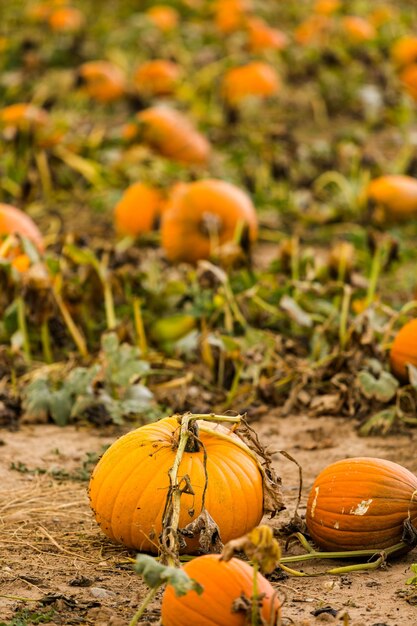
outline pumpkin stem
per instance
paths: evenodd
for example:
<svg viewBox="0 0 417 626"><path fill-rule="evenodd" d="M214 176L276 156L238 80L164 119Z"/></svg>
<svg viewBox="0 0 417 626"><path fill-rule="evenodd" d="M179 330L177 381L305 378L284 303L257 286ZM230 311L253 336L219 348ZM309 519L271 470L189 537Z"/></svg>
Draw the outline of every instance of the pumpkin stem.
<svg viewBox="0 0 417 626"><path fill-rule="evenodd" d="M197 423L190 421L188 427L189 435L186 442L185 447L185 452L194 453L199 452L201 448L199 441L199 429Z"/></svg>
<svg viewBox="0 0 417 626"><path fill-rule="evenodd" d="M152 600L156 594L159 590L160 586L158 586L151 588L138 609L129 623L129 626L136 626L138 623L148 605Z"/></svg>

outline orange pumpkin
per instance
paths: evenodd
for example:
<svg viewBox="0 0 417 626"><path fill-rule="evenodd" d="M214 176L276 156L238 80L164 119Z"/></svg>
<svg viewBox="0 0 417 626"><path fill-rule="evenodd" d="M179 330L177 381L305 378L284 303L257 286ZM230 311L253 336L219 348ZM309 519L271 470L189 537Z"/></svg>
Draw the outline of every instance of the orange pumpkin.
<svg viewBox="0 0 417 626"><path fill-rule="evenodd" d="M246 0L218 0L214 7L215 14L214 16L216 28L226 34L238 31L244 29L247 14L251 7L251 3Z"/></svg>
<svg viewBox="0 0 417 626"><path fill-rule="evenodd" d="M314 13L322 15L331 15L337 11L340 8L341 4L340 0L316 0L313 9Z"/></svg>
<svg viewBox="0 0 417 626"><path fill-rule="evenodd" d="M0 124L5 127L11 128L15 128L20 130L43 126L48 123L49 117L47 111L29 103L15 103L17 104L10 105L0 110Z"/></svg>
<svg viewBox="0 0 417 626"><path fill-rule="evenodd" d="M52 11L48 18L49 25L54 32L77 32L85 25L85 18L82 12L74 7L68 6L66 7L62 7Z"/></svg>
<svg viewBox="0 0 417 626"><path fill-rule="evenodd" d="M141 64L136 70L133 77L134 84L139 92L145 95L154 96L170 95L174 92L181 73L179 66L175 63L171 61L161 59L157 59Z"/></svg>
<svg viewBox="0 0 417 626"><path fill-rule="evenodd" d="M243 595L249 600L253 595L253 586L254 572L252 567L247 563L236 558L226 562L221 560L219 555L205 555L194 559L183 566L183 570L193 579L200 583L205 591L200 595L195 591L191 591L182 596L177 596L173 588L168 584L163 596L161 610L162 622L164 626L188 626L195 624L202 626L243 626L248 623L247 617L243 611L233 611L233 603ZM260 612L265 624L276 624L280 613L280 604L275 591L267 579L259 573L256 575L258 594L262 596Z"/></svg>
<svg viewBox="0 0 417 626"><path fill-rule="evenodd" d="M317 14L318 15L312 15L297 26L294 32L294 38L297 43L304 46L315 44L321 44L325 42L326 36L329 32L332 26L332 22L329 16Z"/></svg>
<svg viewBox="0 0 417 626"><path fill-rule="evenodd" d="M155 227L160 215L162 200L161 194L157 189L140 182L130 186L125 192L115 208L114 216L116 229L119 234L124 235L129 235L135 237L141 234L152 231Z"/></svg>
<svg viewBox="0 0 417 626"><path fill-rule="evenodd" d="M183 261L194 263L200 259L210 258L214 251L212 247L214 243L222 245L233 240L239 225L248 227L250 242L255 241L257 237L258 225L256 212L250 198L240 189L230 183L220 180L209 179L176 186L168 200L162 217L161 234L161 243L169 260L176 262Z"/></svg>
<svg viewBox="0 0 417 626"><path fill-rule="evenodd" d="M146 14L153 24L163 32L168 32L176 28L178 24L179 20L179 14L174 8L167 5L156 5L147 10Z"/></svg>
<svg viewBox="0 0 417 626"><path fill-rule="evenodd" d="M330 551L344 551L368 549L380 550L394 546L401 541L404 521L409 519L413 525L417 525L417 479L411 472L399 465L390 461L376 458L359 457L339 461L330 465L321 472L314 483L308 499L306 517L308 530L313 540L320 548Z"/></svg>
<svg viewBox="0 0 417 626"><path fill-rule="evenodd" d="M175 417L167 417L155 423L143 426L119 438L102 456L92 475L89 487L90 502L97 521L104 533L113 540L140 551L157 552L162 525L162 520L169 483L168 471L172 466L175 458L179 424ZM207 454L207 488L205 492L205 508L219 526L222 540L226 542L245 534L260 522L263 512L263 486L262 477L256 462L240 443L236 445L232 435L225 439L223 430L219 436L215 430L203 431L200 421L199 437L205 447L198 446L195 451L185 452L179 468L179 476L188 475L194 494L184 493L181 497L181 507L179 527L183 528L202 513L202 499L206 481L203 455ZM196 549L195 539L189 543L188 549Z"/></svg>
<svg viewBox="0 0 417 626"><path fill-rule="evenodd" d="M417 367L417 319L405 324L398 332L392 344L390 352L390 360L391 370L398 379L407 383L409 376L408 377L407 363Z"/></svg>
<svg viewBox="0 0 417 626"><path fill-rule="evenodd" d="M409 65L402 71L400 75L400 79L405 89L410 96L417 102L417 62Z"/></svg>
<svg viewBox="0 0 417 626"><path fill-rule="evenodd" d="M7 235L16 234L23 236L29 240L42 252L44 248L43 238L41 232L31 218L21 210L13 206L6 204L0 204L0 237Z"/></svg>
<svg viewBox="0 0 417 626"><path fill-rule="evenodd" d="M369 21L377 28L378 28L391 21L398 19L398 14L396 9L389 5L385 4L380 4L380 5L375 7L375 8L368 16Z"/></svg>
<svg viewBox="0 0 417 626"><path fill-rule="evenodd" d="M341 21L342 28L348 37L350 41L354 44L370 41L376 37L376 31L374 26L367 20L359 16L351 16L344 16Z"/></svg>
<svg viewBox="0 0 417 626"><path fill-rule="evenodd" d="M253 17L247 19L247 25L249 40L249 47L252 52L259 52L268 49L282 50L288 45L288 38L285 33L277 29L271 28L262 18Z"/></svg>
<svg viewBox="0 0 417 626"><path fill-rule="evenodd" d="M416 62L417 62L417 36L406 36L401 38L395 42L391 49L391 57L395 64L399 67L404 67Z"/></svg>
<svg viewBox="0 0 417 626"><path fill-rule="evenodd" d="M125 92L125 78L121 69L109 61L98 60L84 63L79 69L79 74L84 83L84 89L90 97L100 102L112 102L124 96Z"/></svg>
<svg viewBox="0 0 417 626"><path fill-rule="evenodd" d="M136 115L139 122L139 131L140 139L161 155L178 162L198 165L207 163L212 149L207 139L194 128L189 120L181 113L171 108L164 106L157 106L146 109Z"/></svg>
<svg viewBox="0 0 417 626"><path fill-rule="evenodd" d="M275 70L270 64L260 61L254 61L243 66L230 69L225 75L223 80L222 89L223 94L227 102L234 105L248 97L252 96L261 97L267 97L275 95L279 91L280 83L279 78Z"/></svg>
<svg viewBox="0 0 417 626"><path fill-rule="evenodd" d="M375 179L370 182L367 188L367 198L377 204L377 211L380 210L376 217L380 220L386 217L397 220L405 220L417 216L417 179L403 175L387 175Z"/></svg>

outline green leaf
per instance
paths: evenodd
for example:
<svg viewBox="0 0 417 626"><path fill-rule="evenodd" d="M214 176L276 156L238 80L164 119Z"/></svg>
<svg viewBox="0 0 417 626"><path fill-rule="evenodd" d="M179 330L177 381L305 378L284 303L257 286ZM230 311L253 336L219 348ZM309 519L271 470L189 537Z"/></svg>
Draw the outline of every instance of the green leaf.
<svg viewBox="0 0 417 626"><path fill-rule="evenodd" d="M63 388L62 389L55 391L50 395L49 404L49 411L52 418L55 423L60 426L65 426L68 422L70 417L73 404L73 400L67 389Z"/></svg>
<svg viewBox="0 0 417 626"><path fill-rule="evenodd" d="M39 378L32 381L27 387L23 396L23 407L28 414L37 418L43 419L49 415L49 404L51 393L47 380L43 378Z"/></svg>
<svg viewBox="0 0 417 626"><path fill-rule="evenodd" d="M362 392L365 397L369 399L376 399L383 402L389 402L395 395L399 385L398 381L389 373L383 370L378 377L373 376L369 371L364 370L359 373L357 378Z"/></svg>
<svg viewBox="0 0 417 626"><path fill-rule="evenodd" d="M384 435L388 433L392 427L397 417L397 411L396 407L391 407L375 414L362 425L359 430L359 434L363 436L367 436L371 434L382 434Z"/></svg>
<svg viewBox="0 0 417 626"><path fill-rule="evenodd" d="M192 579L181 569L160 564L156 559L148 555L139 554L136 559L134 570L143 577L147 585L152 588L157 588L166 583L170 584L174 589L177 596L182 596L186 594L190 591L196 591L200 596L204 590L198 582Z"/></svg>
<svg viewBox="0 0 417 626"><path fill-rule="evenodd" d="M81 265L92 265L99 273L100 269L99 262L92 250L88 248L80 248L72 244L66 244L62 252L71 259L75 263Z"/></svg>
<svg viewBox="0 0 417 626"><path fill-rule="evenodd" d="M411 570L415 575L407 579L406 584L409 585L417 585L417 564L412 564L410 567Z"/></svg>
<svg viewBox="0 0 417 626"><path fill-rule="evenodd" d="M94 379L98 374L100 370L100 366L96 364L89 368L77 367L72 370L65 382L65 386L68 392L76 396L88 393Z"/></svg>

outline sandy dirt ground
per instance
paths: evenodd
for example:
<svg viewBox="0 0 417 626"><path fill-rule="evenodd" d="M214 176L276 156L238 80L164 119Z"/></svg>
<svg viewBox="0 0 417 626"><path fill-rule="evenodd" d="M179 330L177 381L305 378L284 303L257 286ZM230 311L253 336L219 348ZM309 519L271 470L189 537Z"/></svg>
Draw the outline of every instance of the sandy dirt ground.
<svg viewBox="0 0 417 626"><path fill-rule="evenodd" d="M131 570L130 558L135 555L108 541L96 525L89 508L86 479L91 468L91 458L102 451L120 432L48 425L24 426L16 432L0 431L0 624L18 624L17 616L23 618L32 615L45 617L43 623L62 625L83 624L122 626L128 623L147 589ZM417 588L405 583L411 574L410 566L417 558L416 550L378 571L300 578L291 577L274 583L284 599L283 624L309 625L325 623L346 624L350 626L417 626ZM359 438L354 431L352 423L344 419L323 417L314 419L301 416L282 418L270 414L255 424L262 440L274 450L286 450L303 466L304 484L300 514L304 513L308 492L316 475L329 463L341 458L366 455L390 459L417 473L417 432L399 436ZM277 528L290 519L296 500L298 489L298 469L277 453L274 463L283 480L284 496L287 510L270 523ZM159 597L150 607L141 623L155 624L159 622ZM297 563L298 569L312 573L322 572L333 564L324 561L316 565ZM313 616L313 612L330 606L334 615L328 612Z"/></svg>

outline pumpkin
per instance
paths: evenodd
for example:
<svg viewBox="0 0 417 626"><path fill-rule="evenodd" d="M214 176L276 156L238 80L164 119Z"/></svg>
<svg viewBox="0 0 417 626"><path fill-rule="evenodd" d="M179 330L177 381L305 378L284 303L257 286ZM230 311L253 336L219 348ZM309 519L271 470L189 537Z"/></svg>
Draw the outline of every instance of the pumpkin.
<svg viewBox="0 0 417 626"><path fill-rule="evenodd" d="M368 16L369 21L377 28L378 28L391 21L398 19L398 15L397 10L390 6L386 4L381 4L375 8Z"/></svg>
<svg viewBox="0 0 417 626"><path fill-rule="evenodd" d="M211 150L211 146L207 139L194 128L188 118L174 109L164 106L155 106L144 110L136 115L140 126L139 134L141 139L157 152L165 157L181 163L201 165L207 163Z"/></svg>
<svg viewBox="0 0 417 626"><path fill-rule="evenodd" d="M140 182L129 186L116 206L114 213L115 224L117 232L122 235L127 235L135 237L144 233L150 232L156 227L160 214L162 199L160 192L155 188Z"/></svg>
<svg viewBox="0 0 417 626"><path fill-rule="evenodd" d="M97 101L105 103L114 101L121 98L125 93L125 78L121 69L109 61L101 60L87 62L81 65L79 69L79 74L84 84L84 89L89 96Z"/></svg>
<svg viewBox="0 0 417 626"><path fill-rule="evenodd" d="M331 15L340 9L341 4L340 0L316 0L313 9L314 13L322 15Z"/></svg>
<svg viewBox="0 0 417 626"><path fill-rule="evenodd" d="M272 28L263 20L260 18L254 17L247 19L247 27L249 39L249 47L252 52L259 52L268 49L282 50L288 45L288 38L285 33L277 29Z"/></svg>
<svg viewBox="0 0 417 626"><path fill-rule="evenodd" d="M417 366L417 319L408 322L398 332L392 344L390 351L390 360L391 370L398 379L404 382L407 382L409 377L408 374L407 364L412 364L413 366Z"/></svg>
<svg viewBox="0 0 417 626"><path fill-rule="evenodd" d="M163 596L161 610L161 619L163 626L188 626L195 624L202 626L243 626L248 623L245 613L241 611L233 611L233 605L243 594L249 600L253 594L253 588L254 570L249 564L236 558L226 562L221 560L219 555L204 555L186 563L183 567L188 576L201 584L205 591L200 595L194 590L182 596L177 596L172 586L168 585ZM266 624L276 624L280 613L280 603L272 586L266 578L259 573L256 575L258 595L263 595L260 610L261 616Z"/></svg>
<svg viewBox="0 0 417 626"><path fill-rule="evenodd" d="M247 226L250 242L256 241L258 228L256 211L249 196L236 186L224 181L212 179L207 179L188 184L184 184L176 186L169 197L163 214L161 228L161 239L162 245L169 260L174 261L185 261L193 263L200 259L207 259L212 255L213 231L219 245L232 241L239 225Z"/></svg>
<svg viewBox="0 0 417 626"><path fill-rule="evenodd" d="M5 127L9 128L24 129L39 127L43 126L48 123L49 116L46 110L29 103L17 103L12 105L7 106L0 110L0 124Z"/></svg>
<svg viewBox="0 0 417 626"><path fill-rule="evenodd" d="M21 235L29 240L37 247L41 253L44 249L43 237L37 226L29 216L19 209L10 205L0 203L0 237L15 234Z"/></svg>
<svg viewBox="0 0 417 626"><path fill-rule="evenodd" d="M311 16L298 25L294 32L294 38L297 43L304 46L315 44L323 44L326 40L326 36L330 31L332 24L330 17L326 15L317 14Z"/></svg>
<svg viewBox="0 0 417 626"><path fill-rule="evenodd" d="M376 37L376 31L374 26L367 20L359 16L350 15L342 18L341 23L343 30L353 44L361 43L366 41L370 41Z"/></svg>
<svg viewBox="0 0 417 626"><path fill-rule="evenodd" d="M403 175L387 175L375 179L370 182L367 188L366 194L368 199L376 203L377 207L376 217L379 221L386 217L396 220L406 220L417 215L417 179Z"/></svg>
<svg viewBox="0 0 417 626"><path fill-rule="evenodd" d="M178 24L179 18L179 14L174 8L167 5L156 5L147 10L146 14L152 23L159 29L164 32L168 32L174 29Z"/></svg>
<svg viewBox="0 0 417 626"><path fill-rule="evenodd" d="M97 521L104 533L113 540L140 551L157 552L162 525L163 513L169 485L168 471L172 466L175 458L179 424L176 418L168 417L157 422L143 426L119 438L104 454L93 472L89 487L90 502ZM213 430L206 432L201 431L199 435L207 455L207 489L205 495L205 508L219 526L222 540L226 542L247 532L258 524L263 515L263 484L261 474L256 462L239 440L239 446L234 442L233 435L223 438ZM194 494L184 493L181 497L179 528L183 528L202 513L202 498L205 484L204 453L203 448L190 452L185 452L179 470L178 476L188 475ZM189 544L189 549L198 548L194 538Z"/></svg>
<svg viewBox="0 0 417 626"><path fill-rule="evenodd" d="M82 12L74 7L69 6L65 7L62 7L55 10L49 15L48 20L51 29L56 32L68 32L70 33L79 31L85 25L85 18Z"/></svg>
<svg viewBox="0 0 417 626"><path fill-rule="evenodd" d="M230 69L224 76L222 88L223 95L229 104L236 104L250 96L263 97L273 96L279 91L280 83L279 78L275 70L270 64L260 61L253 61L243 66Z"/></svg>
<svg viewBox="0 0 417 626"><path fill-rule="evenodd" d="M409 65L402 71L400 75L400 79L405 89L410 96L417 102L417 62Z"/></svg>
<svg viewBox="0 0 417 626"><path fill-rule="evenodd" d="M146 95L155 96L169 95L173 93L180 76L180 69L178 65L172 61L160 59L156 59L142 64L135 71L133 78L134 83L138 91Z"/></svg>
<svg viewBox="0 0 417 626"><path fill-rule="evenodd" d="M246 0L218 0L213 8L215 12L214 17L216 28L223 33L227 34L238 31L244 28L247 14L251 7L250 3Z"/></svg>
<svg viewBox="0 0 417 626"><path fill-rule="evenodd" d="M395 64L399 67L404 67L416 62L417 62L417 36L406 36L401 38L395 42L391 49L391 57Z"/></svg>
<svg viewBox="0 0 417 626"><path fill-rule="evenodd" d="M320 548L330 551L346 551L368 549L380 550L391 547L401 542L404 521L409 518L412 524L417 524L417 478L409 471L396 463L383 459L362 457L342 460L330 465L322 471L316 479L309 495L306 514L307 528L313 540Z"/></svg>

